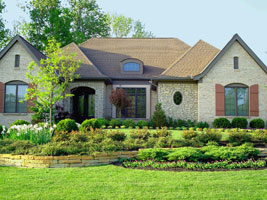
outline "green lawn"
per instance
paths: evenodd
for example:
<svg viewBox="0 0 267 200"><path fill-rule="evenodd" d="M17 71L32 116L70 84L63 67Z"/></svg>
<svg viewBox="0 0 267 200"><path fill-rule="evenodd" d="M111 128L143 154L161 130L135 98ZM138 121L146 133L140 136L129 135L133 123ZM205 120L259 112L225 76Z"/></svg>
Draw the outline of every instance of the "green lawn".
<svg viewBox="0 0 267 200"><path fill-rule="evenodd" d="M181 140L182 138L182 132L184 131L180 130L170 130L172 133L173 138L176 139ZM224 141L228 139L228 133L223 132L222 135L222 140ZM124 132L128 135L132 129L118 129L123 132ZM152 131L152 132L156 130L154 129L149 130ZM110 129L113 130L118 130L116 129Z"/></svg>
<svg viewBox="0 0 267 200"><path fill-rule="evenodd" d="M250 200L255 199L267 199L267 170L245 171L207 172L176 172L154 171L149 171L133 169L126 169L116 166L108 165L110 166L103 166L83 168L47 169L27 169L11 167L0 167L0 199L11 199L28 200L47 199L51 200L56 199L87 199L168 199L246 199Z"/></svg>

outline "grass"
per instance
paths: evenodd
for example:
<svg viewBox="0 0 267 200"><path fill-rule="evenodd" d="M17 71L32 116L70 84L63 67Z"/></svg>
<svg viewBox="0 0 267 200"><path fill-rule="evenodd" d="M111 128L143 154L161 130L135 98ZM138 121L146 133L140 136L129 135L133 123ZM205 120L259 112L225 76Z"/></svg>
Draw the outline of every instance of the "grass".
<svg viewBox="0 0 267 200"><path fill-rule="evenodd" d="M0 199L25 200L36 199L65 199L63 200L73 199L77 200L82 199L178 199L267 199L267 170L253 170L210 172L178 172L156 171L150 171L131 169L127 169L111 165L103 166L83 168L42 169L27 169L11 167L0 167Z"/></svg>
<svg viewBox="0 0 267 200"><path fill-rule="evenodd" d="M182 140L182 132L184 131L180 130L170 130L172 133L173 138L178 140ZM131 130L135 130L133 129L118 129L121 131L128 135L129 135ZM224 141L228 140L228 133L224 132L222 134L222 140ZM151 132L152 130L152 132L156 130L157 129L150 129ZM117 129L110 129L113 130L119 130ZM108 128L107 130L109 130Z"/></svg>

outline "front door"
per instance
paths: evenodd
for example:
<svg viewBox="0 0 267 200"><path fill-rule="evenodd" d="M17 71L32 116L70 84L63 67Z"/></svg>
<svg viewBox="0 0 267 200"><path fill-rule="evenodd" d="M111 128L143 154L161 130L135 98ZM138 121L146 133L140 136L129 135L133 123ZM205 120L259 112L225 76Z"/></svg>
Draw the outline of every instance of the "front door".
<svg viewBox="0 0 267 200"><path fill-rule="evenodd" d="M95 116L95 90L92 89L87 87L78 87L80 88L75 88L72 93L73 95L74 93L73 100L73 118L74 118L76 122L81 123L86 119L94 118Z"/></svg>

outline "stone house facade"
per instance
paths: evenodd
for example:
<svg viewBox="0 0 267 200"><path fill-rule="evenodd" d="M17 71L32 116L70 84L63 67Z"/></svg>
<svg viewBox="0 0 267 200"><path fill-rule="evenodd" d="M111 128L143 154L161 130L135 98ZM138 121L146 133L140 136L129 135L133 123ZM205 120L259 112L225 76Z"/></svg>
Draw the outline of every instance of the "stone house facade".
<svg viewBox="0 0 267 200"><path fill-rule="evenodd" d="M89 118L115 118L119 115L115 107L110 103L109 99L112 89L123 88L129 96L132 101L131 107L122 110L120 114L121 118L127 118L148 120L152 117L156 104L160 102L167 116L178 119L205 121L211 124L215 118L224 117L231 119L238 116L249 119L260 118L267 120L267 92L265 88L267 84L267 69L264 64L237 34L226 44L222 51L201 40L191 47L178 39L172 38L129 39L115 38L93 38L79 45L72 43L62 48L66 51L75 53L77 60L83 61L77 72L79 78L74 81L66 91L75 95L71 98L65 99L62 103L65 111L69 112L72 118L79 122ZM16 36L0 53L0 124L7 125L18 119L24 119L31 122L31 113L28 107L32 106L32 102L19 103L23 98L27 88L32 86L25 77L27 67L32 60L38 63L46 57L20 36Z"/></svg>

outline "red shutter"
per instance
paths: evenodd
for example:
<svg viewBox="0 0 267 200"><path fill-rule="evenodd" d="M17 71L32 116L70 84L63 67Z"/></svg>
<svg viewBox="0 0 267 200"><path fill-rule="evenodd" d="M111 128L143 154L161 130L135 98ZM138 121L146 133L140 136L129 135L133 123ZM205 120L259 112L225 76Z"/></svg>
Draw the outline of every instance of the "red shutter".
<svg viewBox="0 0 267 200"><path fill-rule="evenodd" d="M3 113L4 111L4 99L5 85L4 83L0 82L0 113Z"/></svg>
<svg viewBox="0 0 267 200"><path fill-rule="evenodd" d="M250 99L249 97L250 101L250 116L259 116L259 105L258 90L258 84L250 86Z"/></svg>
<svg viewBox="0 0 267 200"><path fill-rule="evenodd" d="M34 106L35 105L33 101L37 99L35 97L34 99L28 100L27 105L27 113L32 113L32 110L31 112L30 107ZM28 84L28 88L32 88L34 86L32 84Z"/></svg>
<svg viewBox="0 0 267 200"><path fill-rule="evenodd" d="M216 84L215 88L216 102L216 116L224 116L225 114L225 103L224 90L224 86L220 85L221 84Z"/></svg>

